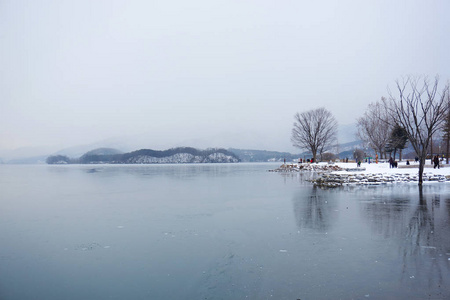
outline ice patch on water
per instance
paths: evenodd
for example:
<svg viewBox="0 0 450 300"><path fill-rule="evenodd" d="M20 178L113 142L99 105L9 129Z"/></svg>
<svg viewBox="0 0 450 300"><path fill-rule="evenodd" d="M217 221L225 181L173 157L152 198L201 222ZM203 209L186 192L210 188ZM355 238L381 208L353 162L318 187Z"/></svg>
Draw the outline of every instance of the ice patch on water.
<svg viewBox="0 0 450 300"><path fill-rule="evenodd" d="M100 248L104 248L98 243L94 242L91 243L83 244L78 245L74 247L74 250L89 251L95 250Z"/></svg>
<svg viewBox="0 0 450 300"><path fill-rule="evenodd" d="M278 251L282 253L286 253L289 251L282 249Z"/></svg>

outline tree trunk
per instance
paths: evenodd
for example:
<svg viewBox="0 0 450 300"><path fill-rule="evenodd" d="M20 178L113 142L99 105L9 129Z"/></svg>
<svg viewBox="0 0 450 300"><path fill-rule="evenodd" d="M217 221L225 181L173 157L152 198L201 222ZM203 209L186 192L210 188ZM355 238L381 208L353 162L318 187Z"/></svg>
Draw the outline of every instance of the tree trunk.
<svg viewBox="0 0 450 300"><path fill-rule="evenodd" d="M402 149L399 149L399 161L402 161Z"/></svg>
<svg viewBox="0 0 450 300"><path fill-rule="evenodd" d="M418 182L419 186L422 186L423 180L423 175L424 167L426 159L426 152L425 155L423 153L419 159L419 172L418 176L419 176Z"/></svg>
<svg viewBox="0 0 450 300"><path fill-rule="evenodd" d="M433 138L431 134L430 152L431 162L431 164L433 164Z"/></svg>
<svg viewBox="0 0 450 300"><path fill-rule="evenodd" d="M449 164L449 155L450 139L450 133L449 133L446 139L446 164Z"/></svg>

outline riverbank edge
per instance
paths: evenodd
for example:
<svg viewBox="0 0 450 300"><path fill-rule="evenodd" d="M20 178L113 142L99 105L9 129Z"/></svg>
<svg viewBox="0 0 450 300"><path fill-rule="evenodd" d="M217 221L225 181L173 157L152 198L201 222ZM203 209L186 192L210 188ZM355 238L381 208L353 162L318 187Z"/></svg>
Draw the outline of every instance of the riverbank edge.
<svg viewBox="0 0 450 300"><path fill-rule="evenodd" d="M288 165L284 164L278 168L273 170L268 170L271 172L289 173L298 172L314 172L318 173L318 178L308 180L316 186L326 188L333 188L350 185L385 185L399 183L418 183L418 174L413 172L407 173L403 173L395 172L395 169L390 169L389 172L377 172L361 173L366 171L366 167L350 167L346 168L331 164L326 165L322 164L292 164ZM450 175L434 174L430 172L424 172L423 177L423 182L450 182ZM414 166L407 168L412 170Z"/></svg>

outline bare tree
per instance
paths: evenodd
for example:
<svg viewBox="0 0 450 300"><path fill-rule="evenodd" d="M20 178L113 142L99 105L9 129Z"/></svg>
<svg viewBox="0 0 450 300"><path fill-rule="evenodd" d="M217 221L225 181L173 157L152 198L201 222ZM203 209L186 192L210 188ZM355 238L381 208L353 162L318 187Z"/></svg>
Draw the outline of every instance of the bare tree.
<svg viewBox="0 0 450 300"><path fill-rule="evenodd" d="M365 154L364 156L364 151L361 149L356 148L354 151L353 156L353 157L358 164L358 161L363 161Z"/></svg>
<svg viewBox="0 0 450 300"><path fill-rule="evenodd" d="M446 155L446 163L449 164L450 140L450 93L447 93L447 112L445 118L445 119L442 130L443 134L443 139L445 142L445 148L444 148L446 152L445 157Z"/></svg>
<svg viewBox="0 0 450 300"><path fill-rule="evenodd" d="M294 146L302 149L306 149L312 152L314 161L316 161L317 153L321 154L325 150L331 146L336 139L337 133L337 122L332 114L324 108L317 108L319 109L312 110L295 115L295 121L293 126L291 140Z"/></svg>
<svg viewBox="0 0 450 300"><path fill-rule="evenodd" d="M389 115L386 110L384 104L381 102L378 102L369 104L367 109L363 116L357 119L358 137L365 142L369 144L370 148L374 150L376 154L380 153L380 158L383 158L383 153L385 153L385 147L388 142L390 137L391 127L389 120Z"/></svg>
<svg viewBox="0 0 450 300"><path fill-rule="evenodd" d="M423 174L427 150L430 144L432 136L442 125L445 119L447 112L447 95L449 91L449 85L445 86L441 94L438 94L438 89L439 79L436 75L434 82L430 84L428 78L415 78L409 77L401 82L397 80L396 84L398 92L398 97L394 97L390 92L390 99L385 101L387 110L395 123L403 127L406 131L409 140L419 158L419 185L423 184Z"/></svg>

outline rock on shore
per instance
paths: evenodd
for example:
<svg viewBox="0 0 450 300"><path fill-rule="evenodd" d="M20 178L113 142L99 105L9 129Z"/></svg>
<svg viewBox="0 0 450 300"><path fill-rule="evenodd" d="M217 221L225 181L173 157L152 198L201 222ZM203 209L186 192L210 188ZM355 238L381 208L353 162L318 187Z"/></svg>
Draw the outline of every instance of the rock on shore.
<svg viewBox="0 0 450 300"><path fill-rule="evenodd" d="M304 163L306 164L284 164L282 165L278 168L273 170L269 170L269 172L294 172L309 171L324 172L341 171L346 169L340 167L336 165L332 165L316 164Z"/></svg>
<svg viewBox="0 0 450 300"><path fill-rule="evenodd" d="M376 185L397 183L401 182L405 183L410 182L418 182L418 174L398 173L390 173L392 174L385 173L363 174L347 173L349 174L341 173L330 173L328 174L323 174L318 178L311 181L316 185L322 187L336 187L346 185ZM437 175L430 173L424 173L423 177L423 181L430 181L441 182L450 181L450 175Z"/></svg>
<svg viewBox="0 0 450 300"><path fill-rule="evenodd" d="M347 165L325 164L326 163L312 164L307 163L303 164L285 164L274 170L269 170L272 172L280 172L284 173L291 172L301 172L308 171L317 173L316 178L309 180L315 185L321 187L330 188L348 185L377 185L399 183L418 182L418 173L412 168L408 170L389 169L382 169L385 167L382 163L376 167L371 166L367 172L365 167L347 167ZM423 182L450 182L450 175L448 172L437 174L430 172L423 173Z"/></svg>

